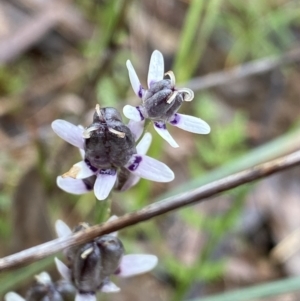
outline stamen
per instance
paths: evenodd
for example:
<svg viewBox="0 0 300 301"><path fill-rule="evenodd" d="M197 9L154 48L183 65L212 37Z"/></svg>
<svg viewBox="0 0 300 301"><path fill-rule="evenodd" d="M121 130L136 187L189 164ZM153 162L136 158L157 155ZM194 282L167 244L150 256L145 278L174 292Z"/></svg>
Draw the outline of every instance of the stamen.
<svg viewBox="0 0 300 301"><path fill-rule="evenodd" d="M176 81L175 76L173 72L174 71L169 71L167 72L163 75L168 76L169 76L169 77L171 81L172 86L175 86Z"/></svg>
<svg viewBox="0 0 300 301"><path fill-rule="evenodd" d="M178 94L179 92L178 91L174 91L171 96L167 99L167 103L169 104L173 102Z"/></svg>
<svg viewBox="0 0 300 301"><path fill-rule="evenodd" d="M98 104L96 104L95 110L99 117L100 118L102 118L101 110L100 109L100 105Z"/></svg>
<svg viewBox="0 0 300 301"><path fill-rule="evenodd" d="M112 128L108 128L108 129L111 133L115 134L120 138L124 138L126 134L124 132L118 131Z"/></svg>
<svg viewBox="0 0 300 301"><path fill-rule="evenodd" d="M80 171L80 167L79 166L75 166L74 164L70 170L62 175L62 178L66 178L70 177L74 179L76 179L77 176Z"/></svg>
<svg viewBox="0 0 300 301"><path fill-rule="evenodd" d="M87 139L90 138L91 134L91 132L92 132L99 129L99 126L98 126L94 125L96 126L91 126L88 128L84 129L82 136L83 134L83 138Z"/></svg>
<svg viewBox="0 0 300 301"><path fill-rule="evenodd" d="M93 247L90 247L90 248L86 250L81 254L81 258L84 259L86 259L93 251Z"/></svg>
<svg viewBox="0 0 300 301"><path fill-rule="evenodd" d="M194 93L191 89L187 88L181 88L177 90L180 93L184 93L184 98L183 96L184 101L188 101L186 102L192 101L194 97Z"/></svg>

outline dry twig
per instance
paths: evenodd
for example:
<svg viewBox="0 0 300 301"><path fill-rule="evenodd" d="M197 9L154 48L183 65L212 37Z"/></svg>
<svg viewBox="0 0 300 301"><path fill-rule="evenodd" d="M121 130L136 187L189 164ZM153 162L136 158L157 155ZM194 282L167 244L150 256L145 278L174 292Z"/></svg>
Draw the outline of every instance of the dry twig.
<svg viewBox="0 0 300 301"><path fill-rule="evenodd" d="M278 67L284 65L289 64L300 61L300 48L297 48L285 53L281 56L277 57L269 57L253 61L240 65L231 69L213 73L203 76L198 77L191 80L183 86L185 86L195 91L199 91L204 89L213 88L220 85L228 84L240 79L254 75L265 73Z"/></svg>
<svg viewBox="0 0 300 301"><path fill-rule="evenodd" d="M26 23L21 29L17 31L13 34L6 37L0 40L0 65L5 64L10 62L16 58L22 53L29 48L38 41L57 24L62 17L65 9L64 5L58 8L60 9L54 9L54 7L52 6L47 7L36 16Z"/></svg>
<svg viewBox="0 0 300 301"><path fill-rule="evenodd" d="M294 166L300 163L300 150L293 153L248 169L187 192L149 205L140 210L130 213L124 215L115 220L105 224L97 225L67 237L59 238L40 245L0 259L0 271L6 270L10 268L30 263L38 260L62 250L64 248L88 242L98 236L116 231L134 224L151 219L153 217L163 214L181 207L205 200L207 198L236 187L246 183L248 183Z"/></svg>

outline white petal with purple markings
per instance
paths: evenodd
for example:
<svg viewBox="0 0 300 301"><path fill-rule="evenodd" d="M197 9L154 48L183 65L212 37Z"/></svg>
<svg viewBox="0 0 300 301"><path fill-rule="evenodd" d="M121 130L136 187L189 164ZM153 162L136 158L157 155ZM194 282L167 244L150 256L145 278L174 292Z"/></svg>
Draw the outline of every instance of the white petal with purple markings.
<svg viewBox="0 0 300 301"><path fill-rule="evenodd" d="M113 283L114 282L109 281L107 282L101 287L100 291L106 293L115 293L120 291L120 288Z"/></svg>
<svg viewBox="0 0 300 301"><path fill-rule="evenodd" d="M126 64L128 71L131 84L133 89L135 93L138 97L142 98L144 91L144 90L141 84L134 68L130 60L128 60L127 59Z"/></svg>
<svg viewBox="0 0 300 301"><path fill-rule="evenodd" d="M175 148L179 147L179 146L173 138L168 131L164 122L157 121L152 124L154 124L154 128L159 135L165 140L173 147Z"/></svg>
<svg viewBox="0 0 300 301"><path fill-rule="evenodd" d="M18 294L14 292L9 292L4 296L4 300L7 301L26 301L25 299Z"/></svg>
<svg viewBox="0 0 300 301"><path fill-rule="evenodd" d="M198 134L206 134L210 133L210 127L206 122L199 118L193 116L176 113L175 113L169 121L170 124L186 131Z"/></svg>
<svg viewBox="0 0 300 301"><path fill-rule="evenodd" d="M83 131L80 127L76 126L71 123L67 122L68 121L58 119L52 122L51 126L54 132L61 138L71 144L81 149L84 149L84 140L82 136L83 132Z"/></svg>
<svg viewBox="0 0 300 301"><path fill-rule="evenodd" d="M55 256L55 263L58 271L63 278L68 281L71 281L71 273L69 268L61 261L57 258Z"/></svg>
<svg viewBox="0 0 300 301"><path fill-rule="evenodd" d="M158 182L171 182L174 178L174 174L172 170L168 166L161 162L157 160L147 156L138 154L134 154L129 161L125 166L129 171L138 176L146 179Z"/></svg>
<svg viewBox="0 0 300 301"><path fill-rule="evenodd" d="M92 187L87 184L81 179L65 178L60 177L62 176L58 176L56 181L58 186L59 187L63 190L67 192L72 194L79 195L86 193L92 190L93 187Z"/></svg>
<svg viewBox="0 0 300 301"><path fill-rule="evenodd" d="M146 154L151 144L152 140L152 135L149 133L145 133L145 134L136 147L137 153L142 155ZM140 178L140 177L136 175L131 173L127 180L122 187L120 191L125 191L134 186L139 182Z"/></svg>
<svg viewBox="0 0 300 301"><path fill-rule="evenodd" d="M148 83L148 88L150 88L152 83L162 80L164 76L164 61L162 53L157 50L156 50L152 53L151 57L149 67L147 83Z"/></svg>
<svg viewBox="0 0 300 301"><path fill-rule="evenodd" d="M128 254L130 255L125 255L122 257L119 269L121 271L116 275L123 277L129 277L144 273L145 273L151 270L157 265L158 259L156 256L148 254Z"/></svg>
<svg viewBox="0 0 300 301"><path fill-rule="evenodd" d="M141 107L136 107L129 105L125 105L123 109L123 113L127 118L132 120L136 122L139 122L144 120L144 117L141 110Z"/></svg>
<svg viewBox="0 0 300 301"><path fill-rule="evenodd" d="M75 299L75 301L97 301L96 295L91 293L82 294L78 293L77 292Z"/></svg>
<svg viewBox="0 0 300 301"><path fill-rule="evenodd" d="M70 236L72 234L72 230L70 229L68 225L61 220L58 219L55 223L55 229L58 237L63 237Z"/></svg>
<svg viewBox="0 0 300 301"><path fill-rule="evenodd" d="M112 169L102 170L104 169L100 170L99 171L94 187L94 191L95 195L98 200L105 200L108 196L112 189L116 181L117 177L117 175L116 170Z"/></svg>

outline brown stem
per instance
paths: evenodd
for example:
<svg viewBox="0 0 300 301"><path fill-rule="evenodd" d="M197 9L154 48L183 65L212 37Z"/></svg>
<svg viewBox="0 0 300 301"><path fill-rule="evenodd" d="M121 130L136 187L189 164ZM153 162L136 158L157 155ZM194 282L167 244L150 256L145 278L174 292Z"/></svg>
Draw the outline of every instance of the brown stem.
<svg viewBox="0 0 300 301"><path fill-rule="evenodd" d="M98 236L116 231L134 224L151 219L151 218L168 212L184 206L190 205L196 202L204 201L207 198L236 187L246 183L248 183L294 166L300 163L300 150L296 152L256 166L226 177L185 193L174 196L147 206L137 211L123 215L116 220L103 224L97 225L67 237L59 238L0 259L0 271L6 270L10 268L26 264L38 260L62 250L64 248L88 242Z"/></svg>

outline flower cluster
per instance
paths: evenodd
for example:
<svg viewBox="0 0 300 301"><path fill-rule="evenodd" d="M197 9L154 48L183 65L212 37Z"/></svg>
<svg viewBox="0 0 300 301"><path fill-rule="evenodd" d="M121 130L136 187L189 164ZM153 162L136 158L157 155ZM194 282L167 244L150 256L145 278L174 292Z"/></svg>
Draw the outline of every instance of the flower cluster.
<svg viewBox="0 0 300 301"><path fill-rule="evenodd" d="M75 286L77 291L75 301L92 301L96 300L96 293L101 292L112 293L120 290L114 283L110 281L110 275L116 275L122 277L128 277L133 276L150 271L157 265L157 256L146 254L136 254L124 255L124 248L122 243L117 236L117 232L98 237L89 243L66 249L65 254L68 260L68 266L58 259L54 258L59 272L66 281L71 283ZM69 236L73 233L70 228L59 219L56 223L56 231L59 237ZM90 226L85 222L74 228L74 232L82 231ZM116 216L112 216L108 221L116 219Z"/></svg>
<svg viewBox="0 0 300 301"><path fill-rule="evenodd" d="M116 108L101 108L97 105L95 111L92 124L85 128L75 125L63 120L55 120L52 124L53 131L63 139L80 149L83 160L75 164L68 172L57 178L57 184L61 189L74 194L83 194L93 189L97 200L103 200L107 198L112 189L124 191L135 185L141 178L159 182L168 182L174 180L174 175L170 168L163 163L153 158L146 156L152 138L150 133L146 133L136 146L136 143L143 132L145 119L153 121L154 128L171 146L178 147L178 145L169 133L166 127L167 123L193 133L206 134L210 132L209 124L199 118L181 114L177 112L184 101L191 101L194 97L193 91L187 88L175 88L175 75L170 71L164 74L164 61L161 53L155 49L151 57L148 74L148 90L143 88L130 61L126 61L131 83L136 95L142 99L142 105L135 107L126 104L123 110L124 115L131 120L126 126Z"/></svg>
<svg viewBox="0 0 300 301"><path fill-rule="evenodd" d="M184 101L191 101L194 96L193 91L187 88L175 88L175 75L170 71L164 74L164 63L162 54L157 50L152 53L148 74L148 89L143 88L130 61L126 64L128 69L130 81L137 96L142 99L142 104L136 107L126 105L123 110L125 116L130 119L128 124L123 123L120 113L113 107L100 108L97 104L94 113L92 122L86 128L72 124L64 120L55 120L52 124L52 128L58 136L79 149L82 160L72 166L70 170L57 178L57 185L66 192L80 194L93 190L98 200L105 200L113 189L117 191L124 191L137 184L140 178L158 182L168 182L174 180L174 173L167 165L146 155L152 140L151 133L144 133L145 119L152 121L155 129L172 147L179 147L166 128L167 123L193 133L206 134L210 132L210 126L204 121L195 117L181 114L177 112ZM125 251L121 241L116 232L100 236L87 243L64 249L67 265L55 257L56 266L63 279L53 284L49 275L45 272L36 276L36 282L27 293L25 299L14 292L7 293L4 301L61 301L66 300L85 301L95 301L97 292L117 292L121 290L109 279L112 275L127 277L147 272L154 268L158 261L156 256L147 254L136 254L124 255ZM84 231L90 226L85 223L78 225L73 231L63 222L59 220L56 223L56 231L59 237L65 237L79 231ZM116 219L113 215L109 220Z"/></svg>
<svg viewBox="0 0 300 301"><path fill-rule="evenodd" d="M175 76L173 72L169 71L164 75L164 62L162 54L159 51L155 50L151 57L148 74L148 90L143 88L133 67L129 59L126 64L128 69L131 84L136 95L143 100L140 106L134 107L127 105L124 107L123 112L126 117L136 122L136 126L140 126L144 121L146 119L153 121L154 128L160 136L166 140L172 147L178 147L178 145L167 130L166 123L167 123L193 133L202 134L207 134L211 131L209 125L204 121L199 118L187 115L177 113L184 100L185 101L191 101L194 97L193 91L187 88L175 89ZM163 77L165 76L170 78L168 79Z"/></svg>
<svg viewBox="0 0 300 301"><path fill-rule="evenodd" d="M30 288L26 294L25 299L14 292L10 292L5 295L5 301L38 301L42 300L47 301L70 301L75 299L75 301L96 301L96 296L97 292L112 293L121 291L111 280L109 276L114 275L121 277L130 277L145 273L153 269L157 264L158 260L156 256L148 254L134 254L124 255L124 248L122 243L118 237L118 232L108 234L98 237L88 243L73 247L68 248L64 250L68 263L67 265L57 258L55 258L56 267L63 279L53 283L48 273L44 272L36 276L36 283ZM75 227L73 231L61 220L57 220L55 226L58 237L66 237L76 232L85 230L90 226L86 223L82 223ZM112 216L108 221L116 220L117 216Z"/></svg>
<svg viewBox="0 0 300 301"><path fill-rule="evenodd" d="M76 194L81 194L93 189L98 200L105 200L115 185L119 190L124 191L136 184L140 177L150 180L160 182L168 182L174 179L174 174L168 166L161 162L155 159L145 155L151 143L152 138L150 133L146 133L136 146L135 142L140 136L135 134L138 127L132 123L128 125L124 124L118 111L113 108L100 108L97 104L92 124L84 129L80 126L76 126L64 120L56 120L52 123L52 127L55 133L63 139L80 149L84 160L77 163L66 173L57 179L57 183L59 187L68 192Z"/></svg>

